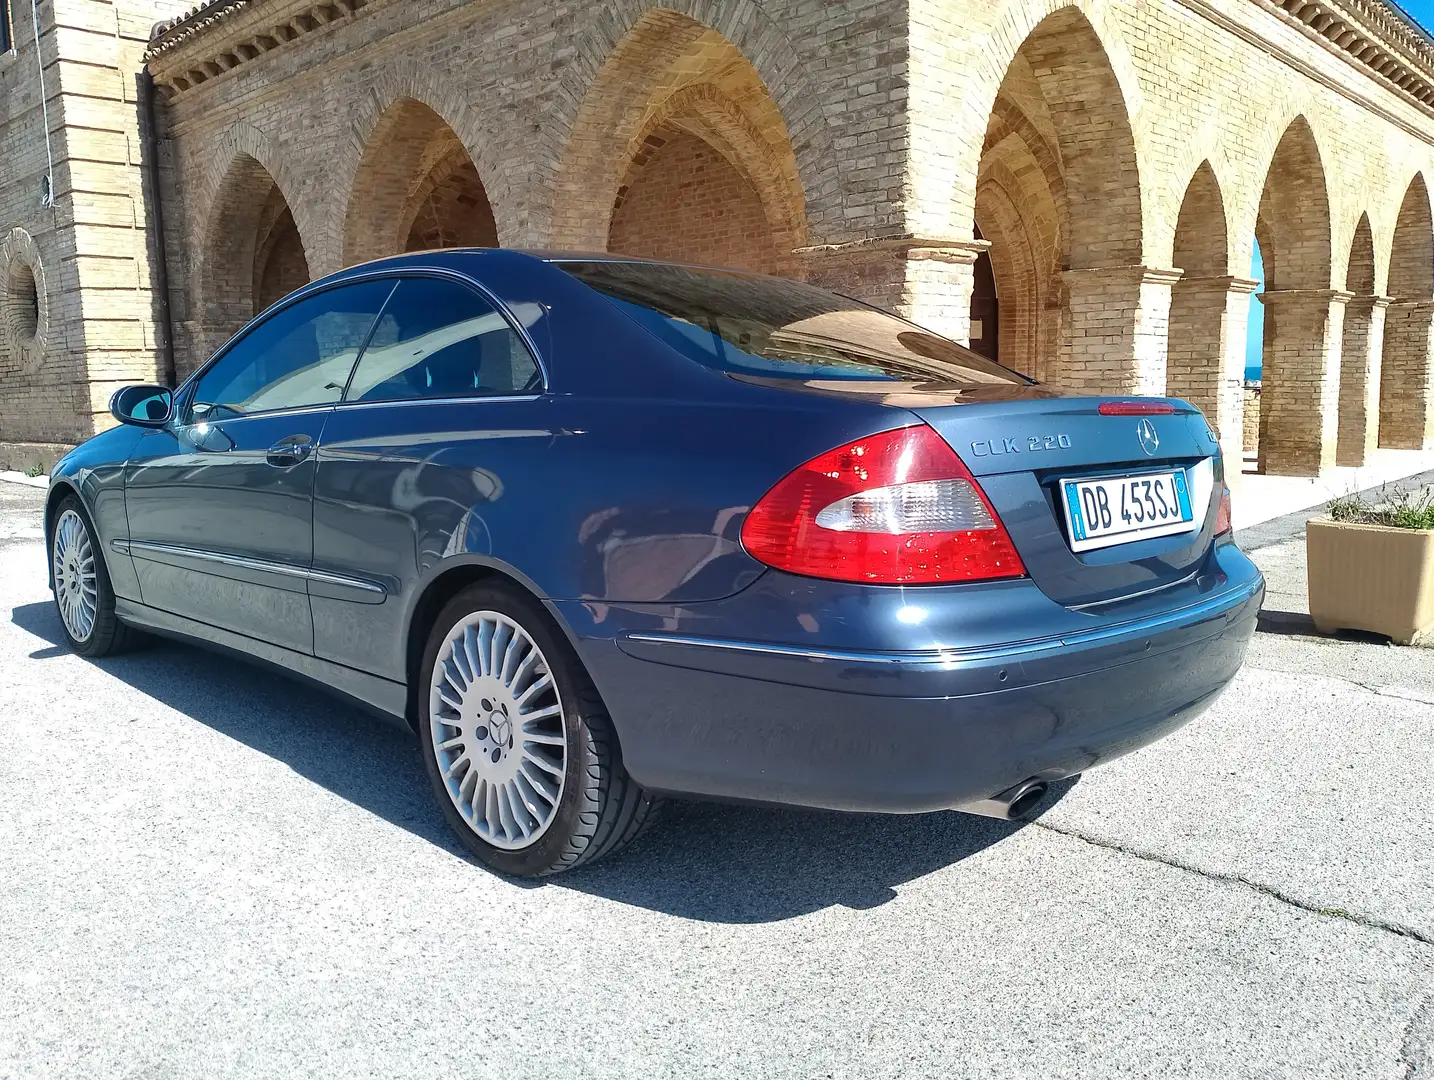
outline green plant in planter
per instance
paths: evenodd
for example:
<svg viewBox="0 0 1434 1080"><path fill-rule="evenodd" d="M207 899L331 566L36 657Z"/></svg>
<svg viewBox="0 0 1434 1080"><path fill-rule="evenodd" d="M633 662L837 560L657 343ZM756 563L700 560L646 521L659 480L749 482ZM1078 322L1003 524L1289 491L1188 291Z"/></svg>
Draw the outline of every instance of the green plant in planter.
<svg viewBox="0 0 1434 1080"><path fill-rule="evenodd" d="M1327 507L1328 516L1334 521L1408 529L1434 529L1434 488L1416 489L1396 489L1391 495L1385 485L1375 496L1346 495L1331 501Z"/></svg>
<svg viewBox="0 0 1434 1080"><path fill-rule="evenodd" d="M1385 635L1398 644L1428 643L1434 631L1434 489L1385 489L1366 497L1350 495L1330 502L1326 517L1310 520L1305 527L1310 614L1319 633L1329 633L1342 629L1363 630Z"/></svg>

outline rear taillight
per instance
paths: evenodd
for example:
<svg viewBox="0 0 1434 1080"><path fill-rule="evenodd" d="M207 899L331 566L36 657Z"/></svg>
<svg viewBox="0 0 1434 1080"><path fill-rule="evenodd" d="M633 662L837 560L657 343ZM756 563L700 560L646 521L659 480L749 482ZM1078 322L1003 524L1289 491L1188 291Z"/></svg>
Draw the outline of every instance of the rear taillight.
<svg viewBox="0 0 1434 1080"><path fill-rule="evenodd" d="M1026 571L1006 531L977 482L947 443L930 426L916 425L869 436L816 457L780 480L749 512L742 529L742 541L749 554L765 564L792 573L834 580L879 584L920 584L982 580L1023 576Z"/></svg>
<svg viewBox="0 0 1434 1080"><path fill-rule="evenodd" d="M1219 536L1232 531L1232 510L1231 493L1228 486L1223 486L1217 512L1215 531L1215 535Z"/></svg>
<svg viewBox="0 0 1434 1080"><path fill-rule="evenodd" d="M1108 416L1133 416L1172 415L1176 411L1172 403L1161 401L1134 400L1136 401L1112 401L1102 402L1098 407L1098 414Z"/></svg>

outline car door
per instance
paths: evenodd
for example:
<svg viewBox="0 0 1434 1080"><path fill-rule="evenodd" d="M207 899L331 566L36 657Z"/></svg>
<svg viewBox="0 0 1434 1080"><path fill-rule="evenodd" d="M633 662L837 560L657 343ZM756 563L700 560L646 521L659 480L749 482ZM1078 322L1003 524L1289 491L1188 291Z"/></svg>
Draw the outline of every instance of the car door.
<svg viewBox="0 0 1434 1080"><path fill-rule="evenodd" d="M216 627L306 653L313 652L312 620L307 593L307 576L312 557L312 492L317 448L327 418L340 398L361 347L394 283L385 279L335 287L291 303L248 330L199 375L181 398L174 423L143 438L128 460L125 491L131 549L144 604Z"/></svg>
<svg viewBox="0 0 1434 1080"><path fill-rule="evenodd" d="M344 397L323 431L315 480L314 573L309 583L317 656L400 682L405 678L404 620L411 591L432 567L453 555L490 552L512 519L515 495L536 490L536 445L550 441L540 365L510 317L529 325L544 316L538 304L507 312L469 283L442 277L404 277L384 310Z"/></svg>

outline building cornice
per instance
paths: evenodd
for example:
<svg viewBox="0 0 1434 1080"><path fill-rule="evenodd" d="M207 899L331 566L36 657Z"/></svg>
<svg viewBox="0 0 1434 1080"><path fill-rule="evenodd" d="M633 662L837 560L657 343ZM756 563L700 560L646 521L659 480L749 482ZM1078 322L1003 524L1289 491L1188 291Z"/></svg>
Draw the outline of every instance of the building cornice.
<svg viewBox="0 0 1434 1080"><path fill-rule="evenodd" d="M144 59L165 97L181 93L341 20L350 19L371 0L207 0L179 17L155 25ZM1434 38L1391 0L1245 0L1300 30L1303 34L1344 58L1375 81L1413 100L1427 115L1434 116Z"/></svg>
<svg viewBox="0 0 1434 1080"><path fill-rule="evenodd" d="M1304 30L1307 35L1323 39L1381 82L1392 86L1415 100L1428 111L1434 108L1434 38L1400 8L1386 0L1251 0Z"/></svg>
<svg viewBox="0 0 1434 1080"><path fill-rule="evenodd" d="M334 24L351 19L372 0L330 0L320 3L309 0L209 0L176 19L156 24L143 58L161 92L168 98L219 77L230 70Z"/></svg>

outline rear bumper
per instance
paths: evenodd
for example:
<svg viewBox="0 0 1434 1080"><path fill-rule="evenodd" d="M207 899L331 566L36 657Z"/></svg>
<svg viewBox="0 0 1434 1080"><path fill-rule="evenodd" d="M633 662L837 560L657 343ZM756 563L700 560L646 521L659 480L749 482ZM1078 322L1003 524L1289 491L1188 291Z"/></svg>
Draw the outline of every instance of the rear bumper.
<svg viewBox="0 0 1434 1080"><path fill-rule="evenodd" d="M1228 546L1216 589L1161 611L1009 643L903 650L824 649L650 629L578 641L617 725L628 770L645 787L695 795L858 811L911 812L950 808L982 799L1033 776L1053 780L1086 770L1150 743L1194 718L1215 699L1242 665L1263 596L1263 580L1243 556Z"/></svg>

